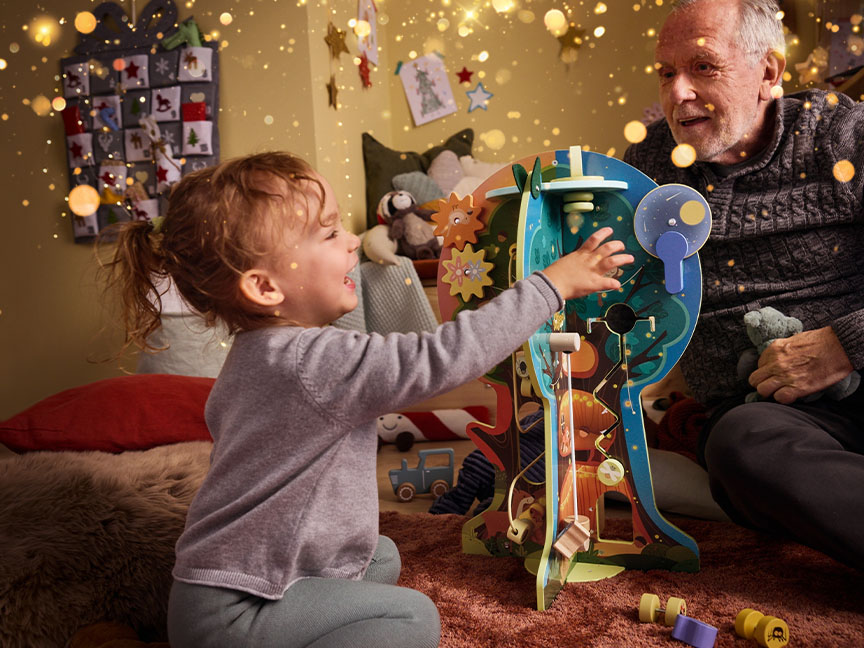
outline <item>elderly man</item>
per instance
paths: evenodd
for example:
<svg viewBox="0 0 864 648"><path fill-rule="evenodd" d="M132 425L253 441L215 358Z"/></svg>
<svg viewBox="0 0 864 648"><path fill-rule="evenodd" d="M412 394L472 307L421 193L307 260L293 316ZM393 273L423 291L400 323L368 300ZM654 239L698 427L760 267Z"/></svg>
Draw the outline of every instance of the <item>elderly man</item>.
<svg viewBox="0 0 864 648"><path fill-rule="evenodd" d="M860 569L864 569L864 386L843 400L808 399L864 365L864 108L844 95L814 90L781 97L780 82L785 66L782 28L774 0L677 0L660 33L655 52L665 119L650 125L645 140L627 149L624 159L660 183L682 183L700 190L713 208L712 234L700 252L704 281L701 319L680 367L694 396L713 412L699 442L715 499L736 522L793 538ZM736 359L750 345L742 318L747 311L769 305L804 322L805 331L767 347L748 381L736 377ZM669 156L677 144L693 146L697 161L686 169L675 166ZM744 404L743 395L755 388L763 400Z"/></svg>

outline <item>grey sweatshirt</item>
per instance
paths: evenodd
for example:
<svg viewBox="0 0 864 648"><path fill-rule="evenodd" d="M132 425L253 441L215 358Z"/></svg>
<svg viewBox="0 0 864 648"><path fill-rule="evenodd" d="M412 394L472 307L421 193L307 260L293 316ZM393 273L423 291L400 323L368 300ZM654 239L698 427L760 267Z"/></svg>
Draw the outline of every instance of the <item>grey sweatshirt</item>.
<svg viewBox="0 0 864 648"><path fill-rule="evenodd" d="M210 470L189 510L186 527L177 544L174 577L180 581L235 589L277 600L293 582L306 577L361 579L377 546L378 535L377 444L375 418L456 387L483 374L503 360L564 305L558 293L544 275L536 272L475 311L464 311L432 333L377 335L327 328L275 327L238 334L206 405L206 420L214 440Z"/></svg>
<svg viewBox="0 0 864 648"><path fill-rule="evenodd" d="M698 325L680 364L693 396L707 405L753 389L736 377L736 363L742 351L752 347L742 317L748 310L768 306L801 320L806 330L831 325L855 369L864 368L864 216L864 106L841 94L830 96L820 90L787 95L775 102L773 138L767 148L749 161L725 167L698 162L684 169L673 166L669 155L676 144L664 119L651 125L644 141L628 148L623 159L659 183L680 183L693 187L705 196L711 207L713 221L709 239L699 253L703 272L703 301ZM839 182L833 174L836 163L849 160L856 172L849 182Z"/></svg>

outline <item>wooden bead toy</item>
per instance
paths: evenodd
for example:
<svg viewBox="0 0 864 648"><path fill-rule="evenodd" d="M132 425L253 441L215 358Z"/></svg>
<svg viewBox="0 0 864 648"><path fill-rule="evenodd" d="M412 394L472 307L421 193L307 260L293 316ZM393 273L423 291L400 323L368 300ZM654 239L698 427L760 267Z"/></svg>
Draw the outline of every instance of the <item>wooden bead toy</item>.
<svg viewBox="0 0 864 648"><path fill-rule="evenodd" d="M753 609L745 608L737 615L735 623L735 630L738 635L744 638L753 639L760 645L766 648L776 648L787 645L789 641L789 629L785 621L776 617L765 615Z"/></svg>
<svg viewBox="0 0 864 648"><path fill-rule="evenodd" d="M673 629L671 633L672 638L676 639L696 648L712 648L715 646L718 629L710 625L692 618L688 617L683 614L680 614L676 617Z"/></svg>
<svg viewBox="0 0 864 648"><path fill-rule="evenodd" d="M659 622L660 614L663 614L663 623L668 626L674 626L678 615L686 615L687 610L685 600L677 597L670 597L665 608L660 608L660 600L658 596L650 593L643 593L640 600L639 609L639 618L640 622L649 623Z"/></svg>

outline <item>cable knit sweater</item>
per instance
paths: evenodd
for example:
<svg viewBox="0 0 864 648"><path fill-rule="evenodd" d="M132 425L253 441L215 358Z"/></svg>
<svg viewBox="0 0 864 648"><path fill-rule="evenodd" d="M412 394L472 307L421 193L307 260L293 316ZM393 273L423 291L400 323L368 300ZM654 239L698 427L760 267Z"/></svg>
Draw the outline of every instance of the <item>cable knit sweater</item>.
<svg viewBox="0 0 864 648"><path fill-rule="evenodd" d="M707 405L752 389L736 377L736 363L741 352L753 345L746 337L743 313L767 305L802 321L806 330L831 325L855 369L864 369L864 215L862 211L862 189L864 185L864 107L842 94L809 91L789 95L777 100L769 118L774 122L773 140L762 153L745 162L726 167L698 162L684 169L674 166L669 156L676 144L664 119L649 126L645 140L628 148L623 159L659 183L681 183L699 190L711 204L713 222L710 237L699 253L703 272L703 298L700 319L680 366L694 396ZM848 159L856 174L844 183L834 178L835 164Z"/></svg>

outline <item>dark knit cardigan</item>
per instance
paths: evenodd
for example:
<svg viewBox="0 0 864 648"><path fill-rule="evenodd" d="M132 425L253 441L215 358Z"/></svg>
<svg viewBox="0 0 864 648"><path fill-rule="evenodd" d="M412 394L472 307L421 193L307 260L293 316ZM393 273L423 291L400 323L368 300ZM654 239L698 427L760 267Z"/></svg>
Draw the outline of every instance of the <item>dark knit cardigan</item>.
<svg viewBox="0 0 864 648"><path fill-rule="evenodd" d="M748 310L769 306L803 321L805 330L831 325L855 369L864 369L864 217L861 200L864 183L864 106L843 95L808 90L780 98L768 115L774 123L774 136L768 147L753 159L719 170L716 165L698 162L685 169L674 166L669 156L676 144L664 119L649 126L645 140L628 148L623 159L659 183L687 184L702 193L711 205L713 222L709 239L699 252L703 275L703 298L699 322L680 366L694 397L707 405L752 389L736 376L736 363L741 352L750 347L742 317ZM856 173L849 182L840 182L833 177L836 162L850 160Z"/></svg>

